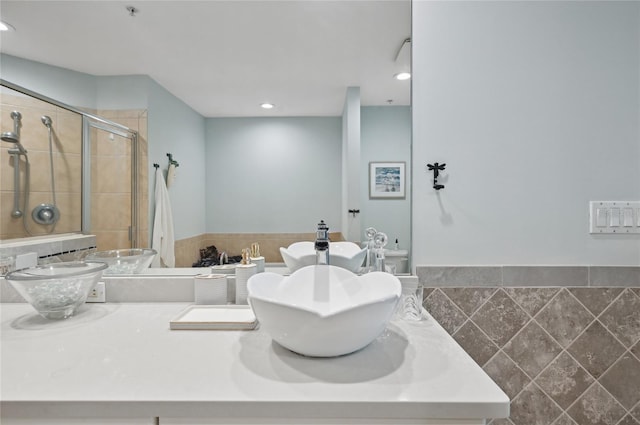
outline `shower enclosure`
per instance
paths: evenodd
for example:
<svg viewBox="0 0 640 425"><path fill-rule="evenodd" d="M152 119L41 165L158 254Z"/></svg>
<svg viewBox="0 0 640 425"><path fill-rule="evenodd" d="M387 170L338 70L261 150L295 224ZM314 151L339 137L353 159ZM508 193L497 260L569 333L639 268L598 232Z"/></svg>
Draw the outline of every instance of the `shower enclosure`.
<svg viewBox="0 0 640 425"><path fill-rule="evenodd" d="M74 233L95 234L99 250L137 247L148 243L139 223L140 215L139 185L146 183L146 168L140 166L139 134L137 130L139 120L121 119L119 111L99 111L114 118L108 119L61 103L5 81L1 81L2 89L0 116L2 139L0 143L0 241L27 237ZM144 125L146 131L146 115L139 111L137 116L144 115ZM115 121L125 121L128 126Z"/></svg>

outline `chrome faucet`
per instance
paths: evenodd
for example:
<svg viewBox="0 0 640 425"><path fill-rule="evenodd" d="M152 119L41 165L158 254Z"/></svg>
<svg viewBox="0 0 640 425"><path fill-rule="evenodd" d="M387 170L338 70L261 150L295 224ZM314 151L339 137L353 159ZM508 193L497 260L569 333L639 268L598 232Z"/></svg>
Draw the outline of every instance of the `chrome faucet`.
<svg viewBox="0 0 640 425"><path fill-rule="evenodd" d="M330 243L328 231L329 229L322 219L317 228L315 245L316 255L316 265L329 265L329 247Z"/></svg>
<svg viewBox="0 0 640 425"><path fill-rule="evenodd" d="M226 263L228 263L228 256L226 252L224 250L219 256L219 265L223 265Z"/></svg>

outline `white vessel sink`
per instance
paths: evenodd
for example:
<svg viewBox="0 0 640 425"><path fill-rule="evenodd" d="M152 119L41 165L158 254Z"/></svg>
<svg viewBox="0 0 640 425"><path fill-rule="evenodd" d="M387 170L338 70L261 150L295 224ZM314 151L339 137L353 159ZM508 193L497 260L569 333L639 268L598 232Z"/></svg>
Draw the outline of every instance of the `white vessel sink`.
<svg viewBox="0 0 640 425"><path fill-rule="evenodd" d="M330 256L329 263L334 266L344 268L355 273L359 272L366 256L367 248L360 248L356 243L345 241L339 242L330 242L329 251ZM286 265L292 273L304 267L316 264L316 254L314 242L305 241L293 243L287 248L280 247L280 252Z"/></svg>
<svg viewBox="0 0 640 425"><path fill-rule="evenodd" d="M384 330L392 316L401 294L401 284L397 277L387 273L375 272L359 276L343 268L330 265L313 265L299 269L288 277L268 272L256 274L250 278L247 285L249 302L262 328L267 331L276 342L290 350L303 355L317 357L332 357L351 353L368 345Z"/></svg>

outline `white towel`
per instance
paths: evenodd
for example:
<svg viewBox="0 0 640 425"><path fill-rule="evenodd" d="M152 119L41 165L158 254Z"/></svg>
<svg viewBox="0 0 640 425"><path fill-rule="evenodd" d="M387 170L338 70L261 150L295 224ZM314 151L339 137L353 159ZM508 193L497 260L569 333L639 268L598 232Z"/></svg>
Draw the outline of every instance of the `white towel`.
<svg viewBox="0 0 640 425"><path fill-rule="evenodd" d="M176 167L174 164L170 164L168 170L167 175L167 179L166 183L167 189L171 187L176 176Z"/></svg>
<svg viewBox="0 0 640 425"><path fill-rule="evenodd" d="M153 229L152 246L158 253L152 263L151 267L175 267L174 234L173 221L169 196L162 171L158 168L156 171L155 200L155 213Z"/></svg>

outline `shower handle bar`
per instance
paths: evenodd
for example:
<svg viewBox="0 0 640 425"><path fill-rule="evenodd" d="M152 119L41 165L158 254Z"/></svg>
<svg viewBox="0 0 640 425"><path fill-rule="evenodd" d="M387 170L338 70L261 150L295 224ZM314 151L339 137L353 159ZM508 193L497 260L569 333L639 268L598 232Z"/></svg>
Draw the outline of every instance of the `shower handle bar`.
<svg viewBox="0 0 640 425"><path fill-rule="evenodd" d="M20 209L19 203L20 191L20 166L19 168L20 160L20 154L18 151L12 152L14 150L10 150L9 153L13 156L14 162L14 208L10 215L14 218L19 218L24 214Z"/></svg>

